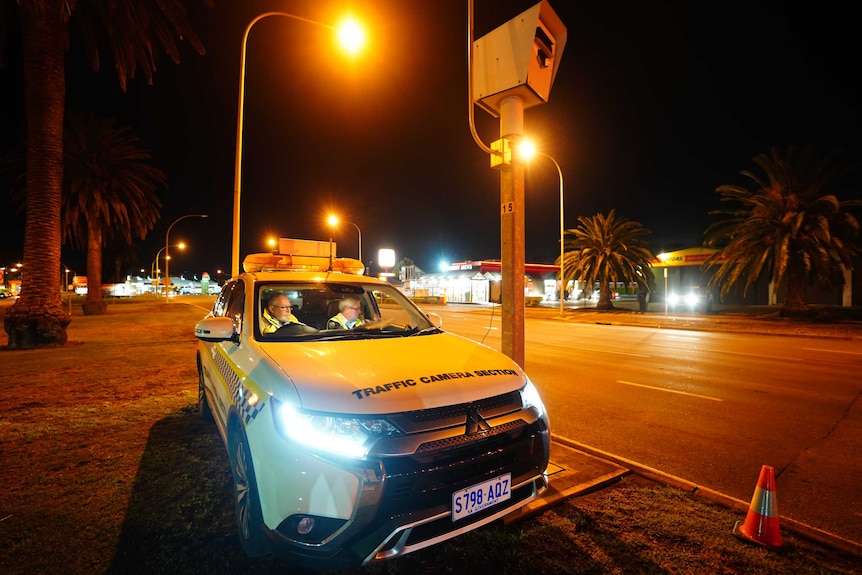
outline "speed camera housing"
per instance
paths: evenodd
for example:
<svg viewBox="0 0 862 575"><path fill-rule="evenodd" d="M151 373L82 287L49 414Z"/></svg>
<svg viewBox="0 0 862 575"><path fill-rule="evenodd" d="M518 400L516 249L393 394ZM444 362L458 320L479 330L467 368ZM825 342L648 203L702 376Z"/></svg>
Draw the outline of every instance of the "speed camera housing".
<svg viewBox="0 0 862 575"><path fill-rule="evenodd" d="M500 117L502 99L512 95L521 96L525 108L547 103L567 37L566 28L546 0L544 0L474 42L472 76L474 102L495 117Z"/></svg>

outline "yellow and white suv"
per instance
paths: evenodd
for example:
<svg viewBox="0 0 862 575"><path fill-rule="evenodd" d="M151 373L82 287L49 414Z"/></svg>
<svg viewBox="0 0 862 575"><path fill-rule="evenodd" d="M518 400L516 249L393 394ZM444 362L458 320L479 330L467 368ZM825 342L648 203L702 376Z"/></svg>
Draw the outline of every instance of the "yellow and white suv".
<svg viewBox="0 0 862 575"><path fill-rule="evenodd" d="M350 271L362 271L359 261L261 253L245 260L245 272L225 284L210 313L196 324L200 413L214 420L228 451L232 471L239 538L244 551L252 557L274 552L297 564L325 568L347 568L402 555L449 539L505 516L532 501L545 489L550 437L548 418L536 389L515 361L490 348L441 330L439 316L425 314L391 284ZM271 334L262 333L262 315L270 297L286 294L300 323L288 324ZM340 299L349 296L360 300L364 323L351 330L325 330L327 319L337 313Z"/></svg>

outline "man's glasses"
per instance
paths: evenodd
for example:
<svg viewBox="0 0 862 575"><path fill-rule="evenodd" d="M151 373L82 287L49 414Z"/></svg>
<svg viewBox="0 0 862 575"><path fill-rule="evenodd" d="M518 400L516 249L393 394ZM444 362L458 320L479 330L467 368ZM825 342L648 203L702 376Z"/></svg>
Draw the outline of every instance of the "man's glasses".
<svg viewBox="0 0 862 575"><path fill-rule="evenodd" d="M272 308L277 309L284 310L288 310L292 308L292 305L281 306L273 305Z"/></svg>

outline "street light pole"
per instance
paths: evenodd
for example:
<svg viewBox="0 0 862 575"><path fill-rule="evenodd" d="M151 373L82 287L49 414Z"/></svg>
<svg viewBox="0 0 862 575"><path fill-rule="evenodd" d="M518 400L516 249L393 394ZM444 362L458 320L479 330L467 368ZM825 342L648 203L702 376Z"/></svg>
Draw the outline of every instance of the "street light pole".
<svg viewBox="0 0 862 575"><path fill-rule="evenodd" d="M361 231L358 225L352 222L345 222L353 225L357 229L358 235L358 258L361 263L362 261L362 240Z"/></svg>
<svg viewBox="0 0 862 575"><path fill-rule="evenodd" d="M158 266L158 260L161 254L166 248L162 247L158 251L154 259L151 269L151 277L154 276L155 278L155 295L157 299L158 297L159 274L160 270Z"/></svg>
<svg viewBox="0 0 862 575"><path fill-rule="evenodd" d="M166 232L165 247L165 265L166 269L165 274L165 281L166 303L169 303L169 296L168 285L170 281L169 276L169 261L170 257L169 252L169 237L171 229L175 224L184 219L194 217L207 218L208 214L188 214L178 218L171 223Z"/></svg>
<svg viewBox="0 0 862 575"><path fill-rule="evenodd" d="M333 263L333 232L339 221L339 219L335 214L330 214L327 218L327 223L329 230L329 266L328 271L332 271Z"/></svg>
<svg viewBox="0 0 862 575"><path fill-rule="evenodd" d="M155 277L155 294L158 298L158 289L160 269L158 265L158 260L162 253L166 250L166 246L159 249L153 262L151 268L151 277ZM181 249L185 249L185 243L180 243L170 247L177 247ZM166 256L166 258L170 256ZM167 266L167 259L166 264Z"/></svg>
<svg viewBox="0 0 862 575"><path fill-rule="evenodd" d="M238 106L237 117L234 192L231 271L232 277L239 276L240 254L240 222L241 178L245 85L247 43L250 32L253 26L262 19L272 16L280 16L311 24L325 29L336 30L333 26L284 12L276 11L271 11L259 15L250 21L244 32L241 45ZM347 23L342 29L341 37L342 43L346 45L350 44L352 49L356 48L361 40L359 32L354 23Z"/></svg>
<svg viewBox="0 0 862 575"><path fill-rule="evenodd" d="M66 295L68 302L68 312L71 317L72 311L72 294L69 293L68 286L69 286L68 281L69 272L72 271L70 268L61 262L61 266L63 267L65 275L63 290L61 291Z"/></svg>
<svg viewBox="0 0 862 575"><path fill-rule="evenodd" d="M358 225L354 223L349 221L343 222L349 224L356 228L358 233L358 258L361 263L362 261L362 239L361 230ZM330 232L339 224L341 220L334 214L330 214L327 219L327 222L330 228ZM330 236L330 242L333 240Z"/></svg>
<svg viewBox="0 0 862 575"><path fill-rule="evenodd" d="M565 231L564 224L564 189L563 174L560 166L554 158L544 153L538 153L538 155L545 157L553 163L558 171L559 179L560 220L559 226L560 228L560 279L561 283L560 296L560 315L563 316L565 312L565 307L564 309L566 288L565 280L564 247L564 235Z"/></svg>
<svg viewBox="0 0 862 575"><path fill-rule="evenodd" d="M560 315L563 316L565 312L565 275L564 252L564 236L565 232L564 221L564 183L562 170L558 162L552 157L544 153L538 152L532 142L528 140L523 140L519 147L519 151L522 157L528 158L535 155L544 157L552 162L556 168L559 176L560 223L559 221L560 237Z"/></svg>

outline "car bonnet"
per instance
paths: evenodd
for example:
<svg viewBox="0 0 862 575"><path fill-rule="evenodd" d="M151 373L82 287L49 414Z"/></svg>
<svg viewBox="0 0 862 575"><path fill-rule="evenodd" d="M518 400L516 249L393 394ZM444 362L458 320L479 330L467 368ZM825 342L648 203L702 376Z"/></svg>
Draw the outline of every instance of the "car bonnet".
<svg viewBox="0 0 862 575"><path fill-rule="evenodd" d="M477 400L519 389L526 383L526 375L512 359L490 348L459 336L444 334L385 339L266 343L260 347L284 372L293 384L303 408L331 412L359 414L380 414L438 407Z"/></svg>

